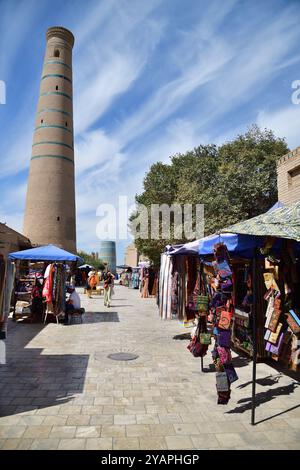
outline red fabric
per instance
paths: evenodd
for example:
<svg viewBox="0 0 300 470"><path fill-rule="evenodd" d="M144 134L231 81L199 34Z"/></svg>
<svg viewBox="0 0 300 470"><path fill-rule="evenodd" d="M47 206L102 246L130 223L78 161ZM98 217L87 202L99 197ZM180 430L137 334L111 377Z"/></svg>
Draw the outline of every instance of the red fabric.
<svg viewBox="0 0 300 470"><path fill-rule="evenodd" d="M51 266L49 275L46 279L43 289L42 295L46 298L46 301L47 303L52 302L52 297L53 279L53 266Z"/></svg>

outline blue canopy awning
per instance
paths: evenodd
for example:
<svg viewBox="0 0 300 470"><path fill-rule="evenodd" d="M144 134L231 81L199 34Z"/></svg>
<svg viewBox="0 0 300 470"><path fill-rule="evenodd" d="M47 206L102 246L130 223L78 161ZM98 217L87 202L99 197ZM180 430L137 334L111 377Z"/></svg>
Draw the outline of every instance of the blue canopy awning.
<svg viewBox="0 0 300 470"><path fill-rule="evenodd" d="M209 255L214 253L214 244L221 242L225 243L227 247L229 252L233 253L242 257L251 257L256 247L262 246L263 242L263 239L259 239L256 237L245 235L241 235L230 233L223 233L219 234L215 234L211 235L199 240L199 255Z"/></svg>
<svg viewBox="0 0 300 470"><path fill-rule="evenodd" d="M263 246L265 238L264 236L232 233L225 233L215 234L205 237L204 238L180 245L167 245L165 249L165 253L171 255L190 255L199 254L200 256L211 255L214 253L214 246L216 243L223 242L227 245L228 251L237 256L246 258L250 258L253 256L255 248L259 248ZM279 201L268 210L266 214L270 214L280 208L285 207L285 205ZM280 241L277 241L274 245L273 249L278 250L280 246ZM299 244L297 248L299 252Z"/></svg>
<svg viewBox="0 0 300 470"><path fill-rule="evenodd" d="M185 244L179 245L167 245L165 249L165 253L171 255L196 255L198 254L199 240L194 240L196 241L189 242Z"/></svg>
<svg viewBox="0 0 300 470"><path fill-rule="evenodd" d="M43 261L78 261L82 262L83 260L77 255L68 252L54 245L50 244L48 245L39 247L11 253L9 255L9 259L14 260L20 260Z"/></svg>

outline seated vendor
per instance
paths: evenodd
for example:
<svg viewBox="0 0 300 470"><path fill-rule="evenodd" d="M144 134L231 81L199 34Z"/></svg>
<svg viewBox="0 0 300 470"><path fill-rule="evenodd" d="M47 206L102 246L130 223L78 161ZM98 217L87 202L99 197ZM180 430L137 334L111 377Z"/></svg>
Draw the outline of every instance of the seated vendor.
<svg viewBox="0 0 300 470"><path fill-rule="evenodd" d="M75 287L71 285L68 289L67 292L71 294L70 295L68 300L66 304L65 320L65 324L68 324L68 319L69 313L72 313L72 311L77 310L81 308L81 302L79 294L76 292Z"/></svg>

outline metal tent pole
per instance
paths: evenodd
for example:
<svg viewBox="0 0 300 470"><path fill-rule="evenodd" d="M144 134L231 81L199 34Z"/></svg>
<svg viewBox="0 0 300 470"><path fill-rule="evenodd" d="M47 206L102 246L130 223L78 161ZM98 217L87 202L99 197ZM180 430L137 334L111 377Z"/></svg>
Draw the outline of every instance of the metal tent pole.
<svg viewBox="0 0 300 470"><path fill-rule="evenodd" d="M257 252L255 248L253 262L252 273L253 281L252 279L253 289L253 293L252 316L252 328L253 354L253 358L252 381L252 397L251 418L251 425L255 425L255 419L256 397L255 395L256 391L256 375L257 353Z"/></svg>

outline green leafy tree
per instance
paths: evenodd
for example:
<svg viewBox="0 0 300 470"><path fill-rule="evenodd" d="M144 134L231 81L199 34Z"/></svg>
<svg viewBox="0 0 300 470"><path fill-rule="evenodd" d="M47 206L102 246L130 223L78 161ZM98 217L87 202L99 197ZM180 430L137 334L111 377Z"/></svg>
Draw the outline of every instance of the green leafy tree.
<svg viewBox="0 0 300 470"><path fill-rule="evenodd" d="M218 147L214 145L201 145L194 149L183 154L176 154L170 158L170 164L157 163L152 165L144 180L144 191L136 197L136 203L150 208L151 204L204 204L205 212L205 234L211 234L233 223L255 216L268 210L277 200L277 180L276 165L278 158L288 152L288 148L284 139L277 138L271 130L261 129L253 125L245 134L236 136L237 138ZM155 240L136 238L135 243L139 252L149 257L155 264L159 263L160 254L167 244L183 243L187 241L184 237L176 240L171 229L171 238ZM130 225L134 222L139 213L134 213L130 219Z"/></svg>
<svg viewBox="0 0 300 470"><path fill-rule="evenodd" d="M91 254L84 252L86 251L81 250L77 252L78 256L80 256L83 260L83 264L88 264L94 267L99 270L103 270L105 269L105 265L101 259L97 258L96 257L95 253Z"/></svg>

